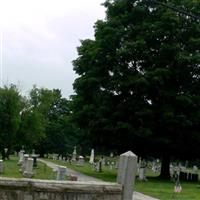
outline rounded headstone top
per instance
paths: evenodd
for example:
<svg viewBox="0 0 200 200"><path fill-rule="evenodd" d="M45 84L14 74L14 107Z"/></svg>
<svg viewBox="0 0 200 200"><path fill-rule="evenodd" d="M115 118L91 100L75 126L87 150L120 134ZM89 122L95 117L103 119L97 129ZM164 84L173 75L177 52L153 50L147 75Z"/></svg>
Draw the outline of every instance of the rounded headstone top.
<svg viewBox="0 0 200 200"><path fill-rule="evenodd" d="M84 157L80 155L79 158L79 159L83 159Z"/></svg>
<svg viewBox="0 0 200 200"><path fill-rule="evenodd" d="M137 157L137 155L135 155L132 151L128 151L120 155L121 156L133 157Z"/></svg>

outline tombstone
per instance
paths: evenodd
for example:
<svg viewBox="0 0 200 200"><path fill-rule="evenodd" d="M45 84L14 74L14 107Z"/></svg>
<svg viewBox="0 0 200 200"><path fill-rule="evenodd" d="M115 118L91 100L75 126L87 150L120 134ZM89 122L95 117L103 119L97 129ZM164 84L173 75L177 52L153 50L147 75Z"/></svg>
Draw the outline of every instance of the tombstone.
<svg viewBox="0 0 200 200"><path fill-rule="evenodd" d="M25 171L26 163L29 157L29 155L28 154L24 154L22 165L20 170L19 171L23 173Z"/></svg>
<svg viewBox="0 0 200 200"><path fill-rule="evenodd" d="M195 164L193 167L193 173L198 173L198 168Z"/></svg>
<svg viewBox="0 0 200 200"><path fill-rule="evenodd" d="M55 160L56 160L57 157L56 154L53 154L52 159Z"/></svg>
<svg viewBox="0 0 200 200"><path fill-rule="evenodd" d="M57 180L65 180L65 176L67 171L67 168L63 166L58 166L57 171Z"/></svg>
<svg viewBox="0 0 200 200"><path fill-rule="evenodd" d="M72 154L72 158L71 161L75 162L76 160L77 154L76 150L76 146L75 145L74 150Z"/></svg>
<svg viewBox="0 0 200 200"><path fill-rule="evenodd" d="M28 158L26 162L24 174L23 172L23 176L27 177L28 178L32 178L33 176L33 158Z"/></svg>
<svg viewBox="0 0 200 200"><path fill-rule="evenodd" d="M102 172L102 157L98 162L96 166L96 171L98 172Z"/></svg>
<svg viewBox="0 0 200 200"><path fill-rule="evenodd" d="M114 162L111 162L109 167L111 171L112 169L113 171L113 168L115 164Z"/></svg>
<svg viewBox="0 0 200 200"><path fill-rule="evenodd" d="M83 166L84 164L84 157L83 156L79 156L78 158L77 165L79 166Z"/></svg>
<svg viewBox="0 0 200 200"><path fill-rule="evenodd" d="M139 172L139 180L144 181L148 180L146 178L146 165L147 167L145 160L142 160L140 165Z"/></svg>
<svg viewBox="0 0 200 200"><path fill-rule="evenodd" d="M5 158L5 159L9 159L8 148L4 148Z"/></svg>
<svg viewBox="0 0 200 200"><path fill-rule="evenodd" d="M116 161L115 168L116 169L118 169L119 165L119 161Z"/></svg>
<svg viewBox="0 0 200 200"><path fill-rule="evenodd" d="M60 156L58 157L59 161L62 161L62 156Z"/></svg>
<svg viewBox="0 0 200 200"><path fill-rule="evenodd" d="M94 164L94 149L92 149L91 152L89 163L92 164Z"/></svg>
<svg viewBox="0 0 200 200"><path fill-rule="evenodd" d="M18 165L22 165L24 157L24 152L21 150L19 153L19 158Z"/></svg>
<svg viewBox="0 0 200 200"><path fill-rule="evenodd" d="M4 170L3 165L3 160L0 160L0 173L3 173Z"/></svg>
<svg viewBox="0 0 200 200"><path fill-rule="evenodd" d="M113 152L111 152L110 155L111 158L115 157L114 156Z"/></svg>
<svg viewBox="0 0 200 200"><path fill-rule="evenodd" d="M117 179L117 183L122 185L123 189L123 198L121 199L128 200L132 200L133 196L133 189L135 178L136 173L137 169L137 156L130 151L129 151L125 153L120 155L119 167L118 170Z"/></svg>
<svg viewBox="0 0 200 200"><path fill-rule="evenodd" d="M33 167L37 167L37 157L38 159L39 155L35 154L35 150L33 149L31 156L32 159L33 157Z"/></svg>
<svg viewBox="0 0 200 200"><path fill-rule="evenodd" d="M106 161L104 157L102 160L102 166L104 167L106 163Z"/></svg>

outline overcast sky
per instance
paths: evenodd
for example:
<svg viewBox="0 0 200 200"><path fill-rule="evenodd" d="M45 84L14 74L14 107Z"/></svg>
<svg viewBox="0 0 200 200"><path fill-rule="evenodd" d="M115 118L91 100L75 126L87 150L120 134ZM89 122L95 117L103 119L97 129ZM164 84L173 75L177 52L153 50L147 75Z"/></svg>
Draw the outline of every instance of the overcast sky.
<svg viewBox="0 0 200 200"><path fill-rule="evenodd" d="M0 0L0 30L3 35L2 52L3 71L2 75L3 79L3 84L8 84L13 83L18 85L23 94L27 94L35 83L39 87L43 87L51 89L56 88L61 89L63 95L67 97L73 93L72 83L76 77L71 63L77 56L76 47L80 45L80 39L93 38L94 32L93 26L97 19L105 19L105 8L101 4L104 0L27 0Z"/></svg>

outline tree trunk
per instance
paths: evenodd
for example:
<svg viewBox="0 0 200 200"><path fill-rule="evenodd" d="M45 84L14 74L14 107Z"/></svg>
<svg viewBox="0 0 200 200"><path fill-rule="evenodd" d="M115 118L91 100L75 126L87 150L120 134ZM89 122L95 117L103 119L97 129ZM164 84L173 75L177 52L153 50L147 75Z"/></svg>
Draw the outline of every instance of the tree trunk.
<svg viewBox="0 0 200 200"><path fill-rule="evenodd" d="M163 157L161 167L161 171L160 178L164 179L168 179L169 181L170 177L170 168L169 170L170 164L170 156L166 155L164 156Z"/></svg>

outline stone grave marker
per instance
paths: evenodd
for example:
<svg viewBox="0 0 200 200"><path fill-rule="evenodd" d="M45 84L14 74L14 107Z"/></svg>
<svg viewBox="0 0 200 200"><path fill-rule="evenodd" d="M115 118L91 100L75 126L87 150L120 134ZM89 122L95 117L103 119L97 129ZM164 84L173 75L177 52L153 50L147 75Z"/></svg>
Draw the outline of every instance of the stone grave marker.
<svg viewBox="0 0 200 200"><path fill-rule="evenodd" d="M32 178L34 174L33 173L33 158L28 158L26 162L24 174L23 172L23 176L27 177L28 178Z"/></svg>
<svg viewBox="0 0 200 200"><path fill-rule="evenodd" d="M92 164L94 164L94 149L92 149L91 152L89 163Z"/></svg>
<svg viewBox="0 0 200 200"><path fill-rule="evenodd" d="M123 187L123 200L132 200L133 198L133 191L135 179L135 177L137 170L137 156L133 153L130 151L120 155L119 165L117 177L117 183L122 185Z"/></svg>
<svg viewBox="0 0 200 200"><path fill-rule="evenodd" d="M3 160L0 160L0 173L2 174L4 170L3 164Z"/></svg>
<svg viewBox="0 0 200 200"><path fill-rule="evenodd" d="M57 171L57 180L65 180L65 176L67 172L67 168L64 166L58 166Z"/></svg>

